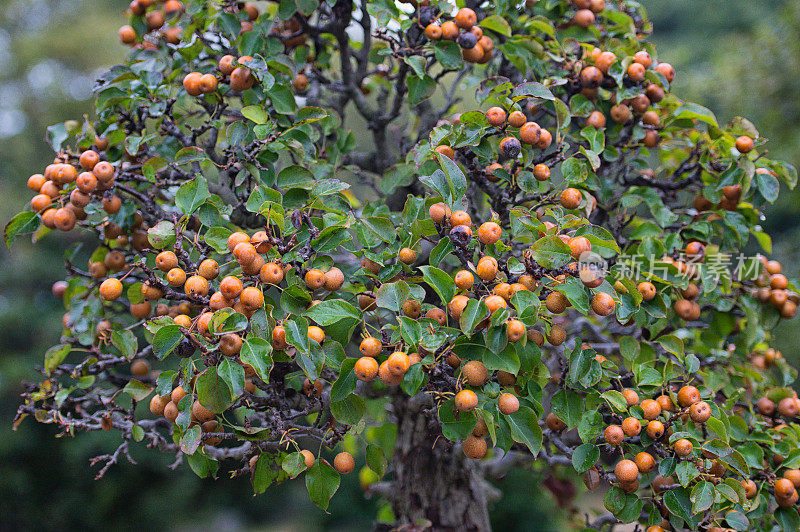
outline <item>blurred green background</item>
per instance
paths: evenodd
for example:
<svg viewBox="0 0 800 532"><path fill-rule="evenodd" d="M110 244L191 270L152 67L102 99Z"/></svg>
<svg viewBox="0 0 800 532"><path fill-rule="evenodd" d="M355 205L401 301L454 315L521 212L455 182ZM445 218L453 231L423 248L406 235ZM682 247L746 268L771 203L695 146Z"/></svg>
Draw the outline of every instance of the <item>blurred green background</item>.
<svg viewBox="0 0 800 532"><path fill-rule="evenodd" d="M12 256L0 245L0 523L0 530L50 530L140 528L163 530L363 530L370 527L379 503L364 499L354 474L346 478L327 515L309 503L303 483L295 481L254 499L246 479L207 481L196 478L184 464L176 473L166 468L172 458L138 448L134 455L140 464L114 466L102 481L96 481L88 459L116 448L116 434L83 435L76 439L54 439L54 429L28 420L16 431L10 431L21 380L35 378L32 365L40 363L43 351L57 340L61 310L50 294L50 285L62 275L62 252L72 237L54 234L35 246L20 239ZM770 139L770 152L798 166L800 159L800 5L797 1L752 0L643 0L653 20L660 59L671 62L679 72L673 88L678 95L710 107L722 122L740 114L753 120L762 135ZM125 22L122 13L128 2L117 0L0 0L0 198L0 220L4 224L30 198L24 181L47 164L53 156L43 139L46 126L89 113L91 82L102 69L121 60L126 50L116 42L116 29ZM562 528L542 515L552 506L550 493L539 488L543 479L539 473L515 472L500 483L507 495L492 507L492 523L497 530L545 530ZM765 224L774 241L774 255L793 278L800 268L799 224L800 192L786 193L768 210ZM783 325L778 345L791 360L798 361L791 349L800 339L797 330Z"/></svg>

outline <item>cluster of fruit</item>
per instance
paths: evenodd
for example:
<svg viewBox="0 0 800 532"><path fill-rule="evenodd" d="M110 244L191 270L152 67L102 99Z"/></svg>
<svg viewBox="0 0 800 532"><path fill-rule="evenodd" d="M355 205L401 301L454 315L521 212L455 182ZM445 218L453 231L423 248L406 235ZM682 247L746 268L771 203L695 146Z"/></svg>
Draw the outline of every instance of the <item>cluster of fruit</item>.
<svg viewBox="0 0 800 532"><path fill-rule="evenodd" d="M427 20L424 31L427 38L433 41L437 41L442 39L457 42L462 49L462 56L467 62L485 64L492 58L494 45L493 41L477 24L477 16L474 10L467 7L458 10L453 20L446 20L441 23L437 20Z"/></svg>
<svg viewBox="0 0 800 532"><path fill-rule="evenodd" d="M169 18L177 21L184 11L184 4L178 0L133 0L130 4L128 12L135 17L143 19L142 36L137 33L137 29L130 25L123 25L118 31L118 37L122 43L132 47L153 50L158 49L158 45L154 40L161 36L168 44L177 44L181 42L183 29L176 25L166 27ZM253 23L260 15L258 7L252 3L243 4L235 2L231 9L236 13L241 12L243 18L240 22L241 28L240 32L245 33L253 30Z"/></svg>
<svg viewBox="0 0 800 532"><path fill-rule="evenodd" d="M674 80L676 73L670 63L660 62L656 66L648 51L640 50L630 57L621 60L612 51L604 51L597 46L586 51L583 61L573 66L578 73L576 83L580 86L582 95L591 100L609 100L612 105L608 111L608 117L617 124L629 124L634 120L645 128L644 137L641 142L648 148L656 147L660 141L658 129L662 124L658 112L649 107L662 101L665 96L665 90L660 85L662 77L668 85ZM616 102L616 94L608 91L619 86L611 70L624 68L623 84L629 88L639 87L643 92ZM606 114L597 108L586 117L586 125L600 129L605 127L607 122ZM648 78L648 71L651 70L661 76L657 83Z"/></svg>
<svg viewBox="0 0 800 532"><path fill-rule="evenodd" d="M764 270L761 275L757 278L752 294L763 304L769 304L779 311L782 318L792 318L797 314L798 304L800 304L800 295L789 289L789 283L787 277L782 273L782 266L780 262L776 260L768 260L763 256L760 257Z"/></svg>
<svg viewBox="0 0 800 532"><path fill-rule="evenodd" d="M605 0L569 0L575 10L571 18L571 22L576 25L583 28L588 28L594 25L597 14L602 13L605 9ZM538 0L526 0L526 7L530 8L539 1Z"/></svg>
<svg viewBox="0 0 800 532"><path fill-rule="evenodd" d="M178 0L137 0L130 2L129 11L132 16L143 18L144 30L149 34L155 36L156 32L160 30L160 34L169 44L178 44L181 40L182 29L176 26L165 27L168 19L173 18L177 19L184 11L184 4ZM157 45L153 42L144 39L140 40L135 28L130 25L123 25L118 32L118 37L122 43L133 47L152 49L157 49Z"/></svg>
<svg viewBox="0 0 800 532"><path fill-rule="evenodd" d="M495 128L495 134L504 135L499 144L499 152L500 158L510 160L513 164L522 152L523 143L532 149L545 150L552 144L553 138L551 133L537 123L529 120L524 112L520 110L513 110L508 114L504 108L494 106L485 113L488 123ZM495 172L500 169L509 170L509 166L496 162L486 166L485 175L488 180L496 183L500 181L500 177ZM537 180L544 181L550 178L550 168L544 164L535 164L532 170ZM455 152L452 147L442 144L434 148L435 151L451 159L455 159ZM515 168L514 173L518 174L523 168L521 166ZM509 130L509 125L513 130Z"/></svg>
<svg viewBox="0 0 800 532"><path fill-rule="evenodd" d="M35 174L28 177L27 186L36 194L30 201L31 210L41 215L44 225L49 228L64 231L71 231L79 220L84 220L88 217L85 208L94 200L100 200L103 210L109 214L115 214L121 209L122 203L119 197L109 192L113 189L116 171L113 165L106 161L102 161L99 152L107 148L107 141L97 138L95 147L98 151L86 150L75 160L70 161L66 158L56 158L53 164L47 166L42 174Z"/></svg>

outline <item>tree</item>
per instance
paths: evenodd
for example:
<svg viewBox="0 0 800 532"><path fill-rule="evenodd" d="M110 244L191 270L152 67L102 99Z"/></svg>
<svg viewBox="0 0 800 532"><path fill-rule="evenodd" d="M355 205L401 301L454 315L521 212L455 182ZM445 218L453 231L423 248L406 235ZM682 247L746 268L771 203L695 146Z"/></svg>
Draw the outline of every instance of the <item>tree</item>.
<svg viewBox="0 0 800 532"><path fill-rule="evenodd" d="M411 5L380 1L281 2L263 13L253 4L134 0L119 39L132 47L129 58L96 81L96 118L47 129L57 159L27 181L35 197L4 229L7 246L19 235L79 230L92 249L75 246L65 254L67 278L52 287L66 307L61 342L45 352L41 381L27 385L15 424L30 416L69 434L116 429L122 440L115 452L95 458L100 477L136 444L174 454L200 476L249 476L256 493L303 474L310 498L324 510L358 457L362 487L390 504L392 518L376 527L488 530L487 504L501 494L488 481L533 463L556 471L546 485L567 508L579 474L590 491L603 485L605 510L578 520L591 530L631 521L661 529L797 529L800 479L795 371L769 343L774 325L795 315L800 298L778 262L742 253L751 237L767 251L771 240L760 228L763 206L778 199L781 181L794 188L796 169L767 157L756 128L743 118L721 126L709 110L668 93L676 71L644 41L650 25L635 2L561 1Z"/></svg>

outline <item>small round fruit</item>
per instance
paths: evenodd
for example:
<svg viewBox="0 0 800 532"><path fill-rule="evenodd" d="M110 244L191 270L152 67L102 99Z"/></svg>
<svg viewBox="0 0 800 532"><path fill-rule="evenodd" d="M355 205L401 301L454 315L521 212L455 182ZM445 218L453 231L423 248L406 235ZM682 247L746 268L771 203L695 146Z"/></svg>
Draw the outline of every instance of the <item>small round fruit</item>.
<svg viewBox="0 0 800 532"><path fill-rule="evenodd" d="M690 416L692 420L696 423L705 423L711 416L711 410L709 405L704 401L700 401L690 406Z"/></svg>
<svg viewBox="0 0 800 532"><path fill-rule="evenodd" d="M567 188L561 193L560 198L560 202L563 208L571 210L576 209L580 206L582 201L583 197L581 193L578 189L572 188Z"/></svg>
<svg viewBox="0 0 800 532"><path fill-rule="evenodd" d="M639 420L633 417L628 417L623 420L622 425L622 429L626 436L631 437L638 436L641 431L641 424Z"/></svg>
<svg viewBox="0 0 800 532"><path fill-rule="evenodd" d="M539 141L541 139L542 131L541 127L535 122L525 122L520 129L519 135L521 141L529 145L536 145Z"/></svg>
<svg viewBox="0 0 800 532"><path fill-rule="evenodd" d="M174 252L170 251L163 251L157 255L156 260L155 258L156 267L163 272L167 272L172 269L178 267L178 261L177 257Z"/></svg>
<svg viewBox="0 0 800 532"><path fill-rule="evenodd" d="M191 96L199 96L202 92L200 85L200 80L203 75L198 72L191 72L184 77L183 82L183 86L187 93Z"/></svg>
<svg viewBox="0 0 800 532"><path fill-rule="evenodd" d="M305 274L304 278L306 286L313 291L322 287L324 283L324 274L321 270L317 269L309 269Z"/></svg>
<svg viewBox="0 0 800 532"><path fill-rule="evenodd" d="M497 277L499 266L497 260L493 257L485 256L480 259L476 268L476 271L479 277L485 281L492 281Z"/></svg>
<svg viewBox="0 0 800 532"><path fill-rule="evenodd" d="M648 423L646 427L646 432L649 437L654 440L661 438L664 434L665 428L662 422L657 420L653 420Z"/></svg>
<svg viewBox="0 0 800 532"><path fill-rule="evenodd" d="M458 392L455 396L455 403L456 409L462 412L468 412L473 410L478 405L478 396L471 390L465 389Z"/></svg>
<svg viewBox="0 0 800 532"><path fill-rule="evenodd" d="M500 107L495 106L490 108L486 113L486 117L490 125L497 127L501 126L505 123L506 119L506 113L504 109Z"/></svg>
<svg viewBox="0 0 800 532"><path fill-rule="evenodd" d="M454 159L455 153L452 147L444 145L440 145L435 148L436 152L450 159Z"/></svg>
<svg viewBox="0 0 800 532"><path fill-rule="evenodd" d="M426 26L425 30L425 34L428 39L433 40L440 40L442 37L442 29L440 25L435 23L431 23Z"/></svg>
<svg viewBox="0 0 800 532"><path fill-rule="evenodd" d="M372 337L367 337L362 340L359 347L360 351L364 356L371 357L377 357L381 353L382 347L381 341L376 338Z"/></svg>
<svg viewBox="0 0 800 532"><path fill-rule="evenodd" d="M616 479L621 482L631 482L637 480L639 473L639 469L634 461L626 459L624 459L616 464L614 471Z"/></svg>
<svg viewBox="0 0 800 532"><path fill-rule="evenodd" d="M558 416L551 412L546 416L546 424L549 429L555 432L559 432L565 429L566 425Z"/></svg>
<svg viewBox="0 0 800 532"><path fill-rule="evenodd" d="M497 401L498 401L498 407L501 413L508 415L513 413L518 410L520 405L519 400L514 394L506 392L499 394Z"/></svg>
<svg viewBox="0 0 800 532"><path fill-rule="evenodd" d="M668 83L670 83L674 80L676 73L674 68L668 63L662 62L656 66L655 70L660 73L664 76Z"/></svg>
<svg viewBox="0 0 800 532"><path fill-rule="evenodd" d="M386 361L389 371L396 376L400 376L405 375L410 365L408 357L405 353L399 351L391 354Z"/></svg>
<svg viewBox="0 0 800 532"><path fill-rule="evenodd" d="M517 157L521 152L521 143L517 138L508 136L502 139L500 143L500 150L503 155L509 159L513 159Z"/></svg>
<svg viewBox="0 0 800 532"><path fill-rule="evenodd" d="M341 474L348 474L352 472L355 466L355 462L353 457L350 453L346 452L341 452L335 456L334 461L334 469Z"/></svg>
<svg viewBox="0 0 800 532"><path fill-rule="evenodd" d="M438 224L442 224L450 217L451 213L450 208L444 203L440 202L432 205L429 209L429 215L432 221Z"/></svg>
<svg viewBox="0 0 800 532"><path fill-rule="evenodd" d="M603 292L599 292L591 299L591 306L594 312L600 316L607 316L614 313L616 304L612 297L610 295Z"/></svg>
<svg viewBox="0 0 800 532"><path fill-rule="evenodd" d="M354 372L357 378L362 381L367 382L374 380L378 374L379 366L378 362L373 358L369 356L365 356L358 359L354 367Z"/></svg>
<svg viewBox="0 0 800 532"><path fill-rule="evenodd" d="M202 93L208 94L216 91L218 86L218 82L217 77L212 74L205 74L200 77L199 82L199 88Z"/></svg>
<svg viewBox="0 0 800 532"><path fill-rule="evenodd" d="M403 263L407 265L411 265L416 261L417 257L417 253L413 249L409 248L402 248L398 254L398 259Z"/></svg>
<svg viewBox="0 0 800 532"><path fill-rule="evenodd" d="M637 289L642 296L644 301L650 301L654 299L656 295L656 288L652 283L645 281L638 283Z"/></svg>
<svg viewBox="0 0 800 532"><path fill-rule="evenodd" d="M466 270L461 270L456 273L455 278L455 283L458 288L464 290L468 290L472 288L474 284L474 277L472 273Z"/></svg>
<svg viewBox="0 0 800 532"><path fill-rule="evenodd" d="M478 460L484 458L488 452L486 440L482 437L478 437L471 434L464 439L462 446L462 450L465 456L471 459Z"/></svg>
<svg viewBox="0 0 800 532"><path fill-rule="evenodd" d="M478 361L469 361L464 366L462 370L462 374L470 386L477 387L482 386L488 378L488 370L482 362Z"/></svg>
<svg viewBox="0 0 800 532"><path fill-rule="evenodd" d="M448 312L451 317L456 320L459 320L464 309L469 301L468 297L464 295L455 295L448 304Z"/></svg>
<svg viewBox="0 0 800 532"><path fill-rule="evenodd" d="M620 426L616 425L610 425L604 430L604 434L603 434L605 442L612 446L616 446L621 444L624 438L624 432Z"/></svg>
<svg viewBox="0 0 800 532"><path fill-rule="evenodd" d="M650 399L646 399L641 402L640 407L642 408L644 417L645 419L650 421L656 419L660 415L662 410L661 407L657 401Z"/></svg>
<svg viewBox="0 0 800 532"><path fill-rule="evenodd" d="M473 26L477 24L477 16L474 10L466 7L459 9L454 20L456 25L460 28L466 30L470 30Z"/></svg>
<svg viewBox="0 0 800 532"><path fill-rule="evenodd" d="M692 443L688 439L682 438L674 442L673 447L676 454L681 457L685 457L692 453L693 447Z"/></svg>
<svg viewBox="0 0 800 532"><path fill-rule="evenodd" d="M509 114L508 119L509 124L513 127L520 127L528 120L524 113L518 110L514 110Z"/></svg>
<svg viewBox="0 0 800 532"><path fill-rule="evenodd" d="M652 471L655 467L655 461L652 455L646 452L639 452L635 457L634 461L638 469L641 474L646 474Z"/></svg>
<svg viewBox="0 0 800 532"><path fill-rule="evenodd" d="M100 286L100 294L103 299L107 301L114 301L121 297L123 290L123 285L117 278L107 278Z"/></svg>
<svg viewBox="0 0 800 532"><path fill-rule="evenodd" d="M533 173L535 178L539 181L546 181L551 177L551 173L550 168L546 165L541 163L534 166Z"/></svg>
<svg viewBox="0 0 800 532"><path fill-rule="evenodd" d="M478 229L478 237L481 242L486 245L490 245L495 243L500 240L502 234L502 230L498 223L489 221L482 224Z"/></svg>
<svg viewBox="0 0 800 532"><path fill-rule="evenodd" d="M780 400L777 407L778 412L782 417L787 418L792 418L798 416L798 405L796 400L792 397L787 397Z"/></svg>
<svg viewBox="0 0 800 532"><path fill-rule="evenodd" d="M518 342L526 333L526 328L524 324L520 321L515 319L511 319L507 321L507 337L510 342Z"/></svg>
<svg viewBox="0 0 800 532"><path fill-rule="evenodd" d="M700 401L700 395L699 390L695 387L691 385L686 385L681 388L678 392L677 396L678 402L681 407L688 407Z"/></svg>

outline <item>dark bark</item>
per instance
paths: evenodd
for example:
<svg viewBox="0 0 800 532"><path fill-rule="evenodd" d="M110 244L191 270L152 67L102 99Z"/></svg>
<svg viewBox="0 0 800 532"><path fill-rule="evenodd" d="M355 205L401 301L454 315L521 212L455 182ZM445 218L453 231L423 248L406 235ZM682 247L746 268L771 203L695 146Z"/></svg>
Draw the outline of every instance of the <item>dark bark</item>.
<svg viewBox="0 0 800 532"><path fill-rule="evenodd" d="M426 529L440 531L490 531L487 496L494 490L482 477L475 462L465 457L458 446L442 437L435 409L427 396L417 396L412 398L398 397L393 404L394 413L397 419L398 432L393 461L395 479L392 486L391 501L400 526L411 525L407 530Z"/></svg>

